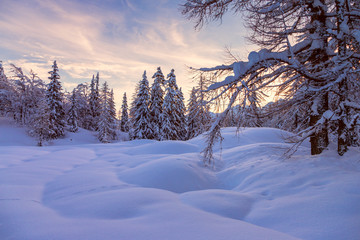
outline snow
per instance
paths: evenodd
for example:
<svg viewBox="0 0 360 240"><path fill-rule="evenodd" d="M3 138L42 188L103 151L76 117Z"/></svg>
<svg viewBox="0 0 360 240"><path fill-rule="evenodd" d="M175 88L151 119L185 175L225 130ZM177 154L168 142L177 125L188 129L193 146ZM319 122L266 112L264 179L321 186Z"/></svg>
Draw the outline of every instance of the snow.
<svg viewBox="0 0 360 240"><path fill-rule="evenodd" d="M204 137L200 136L188 141L166 141L140 140L107 144L99 144L92 132L80 129L79 133L67 133L65 138L56 140L44 147L36 147L36 141L25 134L26 130L13 125L9 119L0 117L0 239L197 239L247 239L273 239L277 240L304 239L314 240L357 239L360 235L360 150L354 147L342 157L337 156L336 151L331 148L319 156L309 156L309 143L303 144L291 159L284 158L283 154L290 145L284 141L291 133L269 128L244 128L236 135L236 128L227 128L222 131L224 139L221 152L218 145L216 149L217 161L214 169L204 168L199 153L204 147Z"/></svg>

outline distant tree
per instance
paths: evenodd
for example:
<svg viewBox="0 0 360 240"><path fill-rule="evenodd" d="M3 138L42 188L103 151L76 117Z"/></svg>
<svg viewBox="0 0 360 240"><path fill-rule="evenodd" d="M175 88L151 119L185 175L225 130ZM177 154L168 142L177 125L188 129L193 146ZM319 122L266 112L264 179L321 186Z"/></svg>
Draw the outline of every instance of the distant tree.
<svg viewBox="0 0 360 240"><path fill-rule="evenodd" d="M128 107L126 93L124 93L123 98L121 110L120 125L120 130L123 132L129 132L129 124Z"/></svg>
<svg viewBox="0 0 360 240"><path fill-rule="evenodd" d="M209 129L211 122L211 118L208 107L205 103L202 93L200 89L193 88L191 91L190 98L188 102L187 124L188 128L187 135L187 139L190 139L199 135L203 133Z"/></svg>
<svg viewBox="0 0 360 240"><path fill-rule="evenodd" d="M152 124L152 134L151 139L153 139L160 140L161 136L161 126L163 110L163 104L164 92L162 88L163 85L165 81L164 76L162 72L160 66L159 68L158 66L157 71L153 76L154 80L154 82L151 88L150 103L149 101L150 120Z"/></svg>
<svg viewBox="0 0 360 240"><path fill-rule="evenodd" d="M77 105L78 125L80 127L89 130L93 130L93 125L94 125L93 121L93 117L90 109L89 98L90 93L89 92L89 88L87 84L80 84L74 89L75 93Z"/></svg>
<svg viewBox="0 0 360 240"><path fill-rule="evenodd" d="M0 115L5 115L11 111L11 100L14 93L14 90L9 81L5 73L3 68L2 61L0 61Z"/></svg>
<svg viewBox="0 0 360 240"><path fill-rule="evenodd" d="M43 97L46 90L45 83L31 70L29 75L25 74L20 67L14 66L16 65L10 63L13 75L11 78L12 84L10 85L14 86L11 90L9 97L10 97L11 105L10 110L13 114L14 119L19 123L26 126L31 122L31 116L35 113L37 104L39 100Z"/></svg>
<svg viewBox="0 0 360 240"><path fill-rule="evenodd" d="M45 98L42 98L38 103L36 110L32 117L32 120L30 124L30 135L36 138L38 142L38 146L43 146L43 143L53 138L52 134L51 134L53 131L50 120L50 110Z"/></svg>
<svg viewBox="0 0 360 240"><path fill-rule="evenodd" d="M72 93L70 101L71 101L71 104L70 109L68 113L68 123L70 132L77 132L78 130L78 106L76 94L76 90L74 89Z"/></svg>
<svg viewBox="0 0 360 240"><path fill-rule="evenodd" d="M174 69L167 75L168 79L167 84L166 93L163 106L163 114L162 133L161 140L184 140L186 132L185 117L183 102L183 99L176 83L176 77L174 73Z"/></svg>
<svg viewBox="0 0 360 240"><path fill-rule="evenodd" d="M114 129L115 124L114 119L112 115L111 104L110 105L111 99L111 95L106 81L103 85L101 99L101 111L97 128L98 134L98 138L101 142L106 143L108 143L115 138L113 137L116 136L116 129Z"/></svg>
<svg viewBox="0 0 360 240"><path fill-rule="evenodd" d="M188 130L187 139L190 139L199 135L209 130L211 123L212 119L210 114L208 102L206 101L206 97L204 92L207 88L204 77L201 75L198 81L197 86L192 89L188 103L187 120Z"/></svg>
<svg viewBox="0 0 360 240"><path fill-rule="evenodd" d="M46 94L46 97L49 108L50 114L50 135L49 133L51 139L55 139L64 136L65 132L65 114L63 106L62 97L62 91L61 93L62 88L59 80L60 78L58 71L58 66L55 60L52 66L53 70L49 72L50 76L49 78L50 80Z"/></svg>
<svg viewBox="0 0 360 240"><path fill-rule="evenodd" d="M180 136L179 140L186 140L187 136L187 125L186 110L186 106L185 106L183 93L181 87L178 91L178 96L176 99L176 106L178 106L179 118L179 126L180 132L179 136Z"/></svg>
<svg viewBox="0 0 360 240"><path fill-rule="evenodd" d="M116 108L114 98L114 93L112 88L109 93L109 109L110 119L112 131L112 140L116 140L117 138L117 131L116 131L118 127L118 120L116 116Z"/></svg>
<svg viewBox="0 0 360 240"><path fill-rule="evenodd" d="M144 71L143 77L139 84L137 95L134 104L133 109L134 109L132 121L133 129L132 128L131 139L150 139L152 136L152 131L151 129L152 125L150 121L149 102L150 98L149 85L146 74L146 71Z"/></svg>
<svg viewBox="0 0 360 240"><path fill-rule="evenodd" d="M92 127L91 125L92 130L96 130L98 119L100 115L101 110L100 103L99 84L99 73L97 73L96 78L93 76L90 86L90 90L89 103L90 111L93 119L92 120Z"/></svg>

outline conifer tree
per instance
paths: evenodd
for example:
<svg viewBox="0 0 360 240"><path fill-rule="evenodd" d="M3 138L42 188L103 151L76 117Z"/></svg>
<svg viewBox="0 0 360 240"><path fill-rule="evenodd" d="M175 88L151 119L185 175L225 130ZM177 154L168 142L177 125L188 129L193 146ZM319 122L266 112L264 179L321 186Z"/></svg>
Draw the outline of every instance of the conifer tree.
<svg viewBox="0 0 360 240"><path fill-rule="evenodd" d="M188 126L187 139L190 139L199 135L203 133L209 129L211 122L211 118L208 106L205 105L204 97L201 90L202 86L202 79L200 79L199 86L198 88L194 88L192 89L188 103L187 126Z"/></svg>
<svg viewBox="0 0 360 240"><path fill-rule="evenodd" d="M129 122L128 109L126 93L124 93L123 98L121 110L120 125L120 130L123 132L129 132Z"/></svg>
<svg viewBox="0 0 360 240"><path fill-rule="evenodd" d="M46 97L49 108L50 114L49 118L50 122L50 128L49 126L50 133L49 135L51 139L55 139L64 136L65 132L65 114L63 106L62 98L62 94L61 92L62 88L59 80L60 78L58 71L58 66L55 60L53 66L52 65L53 70L48 73L52 76L49 77L50 81L46 94Z"/></svg>
<svg viewBox="0 0 360 240"><path fill-rule="evenodd" d="M139 84L139 88L135 99L134 106L134 114L132 122L133 122L133 130L131 136L132 139L150 139L152 135L151 124L150 120L149 107L149 101L150 97L149 88L149 83L146 75L146 71L144 71L143 77Z"/></svg>
<svg viewBox="0 0 360 240"><path fill-rule="evenodd" d="M158 67L157 72L153 75L154 81L154 82L151 88L151 95L150 99L149 108L152 126L151 130L153 131L152 134L151 139L153 139L160 140L161 136L161 129L162 115L164 92L162 88L163 85L165 81L164 76L162 72L160 67Z"/></svg>
<svg viewBox="0 0 360 240"><path fill-rule="evenodd" d="M116 133L117 127L117 123L118 121L116 117L116 110L114 98L114 93L112 88L111 91L109 93L109 109L110 119L112 131L112 140L116 140L117 138L117 131Z"/></svg>
<svg viewBox="0 0 360 240"><path fill-rule="evenodd" d="M101 99L102 97L101 106L101 110L99 118L99 120L97 128L98 134L98 138L101 142L106 143L108 143L115 138L113 137L116 136L116 132L114 128L115 125L110 104L111 100L111 95L106 81L103 85Z"/></svg>
<svg viewBox="0 0 360 240"><path fill-rule="evenodd" d="M181 87L178 92L178 96L176 99L176 106L178 107L179 117L179 138L180 136L179 140L186 140L187 134L187 125L186 112L186 108L185 106L183 93Z"/></svg>
<svg viewBox="0 0 360 240"><path fill-rule="evenodd" d="M70 132L77 132L78 130L78 105L76 97L76 93L75 89L74 89L71 96L70 101L71 104L70 109L68 113L68 123Z"/></svg>
<svg viewBox="0 0 360 240"><path fill-rule="evenodd" d="M99 86L99 73L97 73L96 78L93 76L90 87L90 92L89 101L90 111L93 119L92 120L93 124L92 125L92 130L96 130L96 122L98 122L98 120L100 113L101 109L100 105Z"/></svg>
<svg viewBox="0 0 360 240"><path fill-rule="evenodd" d="M174 69L172 69L170 74L168 74L167 88L163 106L163 114L162 133L161 140L180 140L184 139L186 128L184 122L185 117L184 116L184 112L180 112L183 110L180 103L181 99L180 92L176 83L176 77L174 73Z"/></svg>

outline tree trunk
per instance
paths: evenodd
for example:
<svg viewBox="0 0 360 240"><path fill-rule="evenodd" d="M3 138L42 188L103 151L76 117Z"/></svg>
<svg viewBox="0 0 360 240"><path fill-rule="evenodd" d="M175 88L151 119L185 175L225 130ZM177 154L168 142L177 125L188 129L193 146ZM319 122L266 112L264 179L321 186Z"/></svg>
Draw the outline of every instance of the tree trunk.
<svg viewBox="0 0 360 240"><path fill-rule="evenodd" d="M327 123L323 123L318 129L317 128L315 133L310 136L311 150L311 155L316 155L322 153L323 150L326 149L329 143L328 134L328 128ZM317 111L313 112L310 117L310 126L314 126L321 118L323 113L328 109L328 96L329 95L325 94L321 96L319 96L317 107Z"/></svg>

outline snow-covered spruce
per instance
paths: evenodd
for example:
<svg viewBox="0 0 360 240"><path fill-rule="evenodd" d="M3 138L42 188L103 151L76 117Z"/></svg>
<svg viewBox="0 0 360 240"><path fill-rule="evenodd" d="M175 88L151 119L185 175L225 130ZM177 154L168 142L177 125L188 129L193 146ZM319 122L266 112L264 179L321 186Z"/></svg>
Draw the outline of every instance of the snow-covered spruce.
<svg viewBox="0 0 360 240"><path fill-rule="evenodd" d="M101 109L100 103L99 84L99 74L98 72L95 79L94 75L93 75L90 86L90 91L89 102L90 112L92 117L91 128L92 130L96 130L98 119L100 115Z"/></svg>
<svg viewBox="0 0 360 240"><path fill-rule="evenodd" d="M121 109L120 124L120 130L123 132L129 132L129 122L128 109L127 98L126 93L124 93L122 103Z"/></svg>
<svg viewBox="0 0 360 240"><path fill-rule="evenodd" d="M138 90L133 106L132 126L131 139L151 139L153 131L151 130L152 125L150 121L149 102L150 98L149 85L146 74L146 71L144 71L142 79L139 83Z"/></svg>
<svg viewBox="0 0 360 240"><path fill-rule="evenodd" d="M71 104L70 109L68 113L68 121L69 131L73 132L77 132L78 130L78 105L76 95L76 91L74 88L73 91L71 95L70 104Z"/></svg>
<svg viewBox="0 0 360 240"><path fill-rule="evenodd" d="M65 132L65 114L64 110L63 105L62 89L60 81L59 82L60 77L58 73L58 66L55 60L52 66L53 70L49 72L50 76L49 78L50 80L46 93L46 98L49 109L49 119L50 123L49 126L49 135L50 139L55 139L64 136Z"/></svg>
<svg viewBox="0 0 360 240"><path fill-rule="evenodd" d="M101 142L105 143L109 143L110 142L116 138L116 120L113 115L112 104L110 103L114 100L111 100L112 97L108 87L107 82L104 82L103 87L101 93L101 110L99 118L98 127L97 125L98 138Z"/></svg>
<svg viewBox="0 0 360 240"><path fill-rule="evenodd" d="M173 68L168 76L166 92L165 99L164 97L163 111L162 134L161 140L184 140L186 136L186 126L185 109L183 101L183 96L176 83L176 77Z"/></svg>
<svg viewBox="0 0 360 240"><path fill-rule="evenodd" d="M152 134L151 139L161 140L161 135L162 135L161 131L163 118L163 111L164 93L163 88L165 81L164 76L162 72L160 67L157 67L157 72L153 75L154 81L151 88L149 105L150 119L152 125L151 130L152 130Z"/></svg>

